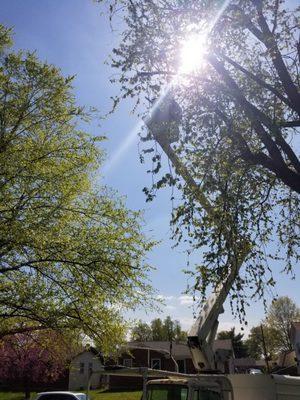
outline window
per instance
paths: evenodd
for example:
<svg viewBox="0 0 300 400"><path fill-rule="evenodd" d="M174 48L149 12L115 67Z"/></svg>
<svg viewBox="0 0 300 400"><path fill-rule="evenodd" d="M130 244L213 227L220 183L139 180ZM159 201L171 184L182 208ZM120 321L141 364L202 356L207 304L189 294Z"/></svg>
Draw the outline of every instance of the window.
<svg viewBox="0 0 300 400"><path fill-rule="evenodd" d="M130 358L126 358L128 359L123 359L123 364L124 366L129 368L132 367L132 359Z"/></svg>
<svg viewBox="0 0 300 400"><path fill-rule="evenodd" d="M154 369L161 369L161 359L151 359L151 368Z"/></svg>
<svg viewBox="0 0 300 400"><path fill-rule="evenodd" d="M90 362L89 361L88 368L89 373L91 373L93 369L93 364L94 363Z"/></svg>
<svg viewBox="0 0 300 400"><path fill-rule="evenodd" d="M80 363L79 366L79 372L80 374L84 374L84 363Z"/></svg>
<svg viewBox="0 0 300 400"><path fill-rule="evenodd" d="M176 360L178 365L179 372L182 373L186 373L186 360L184 359L182 360Z"/></svg>
<svg viewBox="0 0 300 400"><path fill-rule="evenodd" d="M158 385L154 385L154 384L148 386L147 395L147 400L187 400L188 396L188 388L185 386L175 384L171 385L166 384Z"/></svg>
<svg viewBox="0 0 300 400"><path fill-rule="evenodd" d="M194 390L193 396L193 400L221 400L220 394L217 392L213 390L205 389L201 390Z"/></svg>

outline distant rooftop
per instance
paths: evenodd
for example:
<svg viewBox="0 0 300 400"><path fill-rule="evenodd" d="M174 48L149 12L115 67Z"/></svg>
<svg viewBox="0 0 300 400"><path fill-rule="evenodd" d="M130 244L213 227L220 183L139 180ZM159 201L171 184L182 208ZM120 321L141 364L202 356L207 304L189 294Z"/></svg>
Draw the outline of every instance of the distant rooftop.
<svg viewBox="0 0 300 400"><path fill-rule="evenodd" d="M170 353L170 341L149 341L141 342L133 341L128 343L123 347L130 349L136 349L138 348L143 349L147 349L159 351L165 353ZM191 356L190 349L186 343L178 342L172 342L172 353L175 358L190 358ZM213 346L213 351L220 350L232 350L232 343L230 339L226 339L222 340L215 340Z"/></svg>

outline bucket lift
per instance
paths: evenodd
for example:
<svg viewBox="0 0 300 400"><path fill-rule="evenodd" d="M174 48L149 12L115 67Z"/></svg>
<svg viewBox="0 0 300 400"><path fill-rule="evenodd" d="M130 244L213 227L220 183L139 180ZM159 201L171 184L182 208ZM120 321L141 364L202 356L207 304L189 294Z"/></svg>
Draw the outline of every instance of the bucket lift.
<svg viewBox="0 0 300 400"><path fill-rule="evenodd" d="M216 355L213 351L212 345L217 331L219 315L223 312L223 305L230 290L239 272L241 266L250 251L250 244L240 237L238 257L227 261L229 273L226 279L217 286L206 302L188 335L188 344L190 348L193 362L198 374L183 374L176 372L153 370L146 368L104 367L100 373L111 375L134 376L143 377L143 400L193 400L197 399L230 400L271 400L278 399L287 400L300 398L300 377L292 377L272 375L215 374L211 373L216 370ZM187 169L181 162L171 147L171 143L178 139L181 114L180 106L168 94L155 108L146 121L147 126L154 138L160 145L173 164L177 172L185 181L201 205L209 214L213 214L214 210L210 203ZM158 378L148 382L147 378Z"/></svg>
<svg viewBox="0 0 300 400"><path fill-rule="evenodd" d="M238 244L239 250L237 259L232 259L227 261L229 273L226 279L221 283L215 289L204 305L197 319L193 325L188 335L188 344L190 348L194 365L198 372L216 371L216 355L213 350L212 346L215 339L218 326L218 317L223 311L223 305L238 273L242 264L246 257L250 249L250 244L241 238ZM179 128L182 117L182 112L178 103L168 93L163 99L157 102L149 116L145 122L153 138L157 141L173 164L177 172L185 181L189 188L194 194L198 201L208 214L213 216L215 211L207 198L188 170L182 163L170 145L179 138Z"/></svg>

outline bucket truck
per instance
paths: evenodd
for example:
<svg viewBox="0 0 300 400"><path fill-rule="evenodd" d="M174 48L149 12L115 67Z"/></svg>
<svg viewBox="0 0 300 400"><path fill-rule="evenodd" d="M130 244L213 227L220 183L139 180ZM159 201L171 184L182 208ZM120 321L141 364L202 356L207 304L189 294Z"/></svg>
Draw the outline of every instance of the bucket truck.
<svg viewBox="0 0 300 400"><path fill-rule="evenodd" d="M213 352L212 345L217 331L219 314L223 312L223 305L229 292L250 249L250 244L241 238L237 246L237 256L227 261L229 273L226 279L220 283L206 302L188 335L188 342L193 362L198 374L184 374L176 372L154 370L145 368L104 367L102 373L112 375L135 376L144 376L143 400L300 400L300 377L261 374L257 375L243 374L220 374L216 367L222 356ZM162 101L158 102L146 122L148 128L153 137L160 145L172 163L178 173L185 181L201 205L209 214L213 214L214 210L209 201L194 180L187 168L182 164L173 150L171 144L178 139L181 114L180 107L171 96L167 94ZM149 380L146 384L147 378L159 378Z"/></svg>

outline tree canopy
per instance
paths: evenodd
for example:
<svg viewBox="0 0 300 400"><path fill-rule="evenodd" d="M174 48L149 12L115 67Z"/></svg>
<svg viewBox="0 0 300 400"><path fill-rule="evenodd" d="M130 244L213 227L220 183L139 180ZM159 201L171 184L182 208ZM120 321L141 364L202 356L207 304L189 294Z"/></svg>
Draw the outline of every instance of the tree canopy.
<svg viewBox="0 0 300 400"><path fill-rule="evenodd" d="M131 339L134 341L143 342L152 340L152 334L151 327L146 323L141 320L139 320L133 327L131 331Z"/></svg>
<svg viewBox="0 0 300 400"><path fill-rule="evenodd" d="M187 336L186 332L182 330L180 323L177 320L173 321L169 315L163 321L159 318L152 320L150 324L145 323L140 320L133 328L131 334L132 340L137 341L187 341Z"/></svg>
<svg viewBox="0 0 300 400"><path fill-rule="evenodd" d="M141 133L142 140L146 143L140 159L150 155L153 167L148 171L154 175L154 185L144 189L148 200L152 200L160 188L172 186L173 211L171 220L176 240L189 243L191 251L201 249L203 257L192 273L196 278L191 288L205 294L207 287L214 287L223 280L237 260L244 259L244 267L235 281L231 294L231 300L236 302L236 309L241 316L249 297L263 297L267 286L273 286L275 282L267 260L282 260L283 271L293 274L293 266L299 259L299 214L300 168L297 146L300 109L299 72L298 9L289 10L284 1L258 0L204 1L152 0L132 1L126 0L98 2L108 4L112 21L123 19L123 34L119 46L113 49L111 63L120 73L114 80L121 84L122 92L115 100L114 107L125 98L133 98L141 117L153 114L165 124L157 134L145 129ZM195 68L191 65L201 50L202 62ZM268 245L276 237L278 250L271 251ZM156 144L160 145L169 160L170 166ZM194 46L186 51L192 40Z"/></svg>
<svg viewBox="0 0 300 400"><path fill-rule="evenodd" d="M277 331L278 347L278 351L289 351L295 349L291 339L291 330L292 322L300 322L300 308L287 296L283 296L275 300L271 305L268 310L266 318L266 323L269 328L273 328Z"/></svg>
<svg viewBox="0 0 300 400"><path fill-rule="evenodd" d="M267 357L268 361L271 360L276 360L279 353L279 349L281 348L280 338L278 335L279 331L274 327L268 325L263 322L261 325L252 327L250 331L249 335L245 343L248 350L249 356L257 360ZM265 348L263 347L265 342Z"/></svg>
<svg viewBox="0 0 300 400"><path fill-rule="evenodd" d="M123 338L124 324L119 310L134 307L139 304L147 304L150 292L147 275L150 268L145 261L145 254L154 245L144 237L141 226L142 222L140 213L126 209L123 200L108 188L96 184L96 179L103 156L98 144L102 137L93 137L83 130L84 123L89 121L90 115L84 108L77 105L72 90L72 77L64 77L56 67L40 61L34 53L14 52L8 49L10 42L10 31L0 26L0 236L0 335L50 328L59 329L79 328L100 343L103 352Z"/></svg>
<svg viewBox="0 0 300 400"><path fill-rule="evenodd" d="M30 332L6 336L0 343L0 380L14 387L17 385L23 389L25 394L25 399L30 399L30 393L33 389L35 385L41 385L41 383L49 384L54 382L66 373L71 358L77 354L81 346L74 340L76 336L74 331L68 333L64 332L64 336L57 332L48 330L50 331L44 331Z"/></svg>
<svg viewBox="0 0 300 400"><path fill-rule="evenodd" d="M262 325L254 327L250 330L249 336L246 342L250 356L256 358L260 358L264 355L262 332L263 331L267 354L268 358L274 360L281 353L285 351L290 351L294 349L294 346L291 339L291 328L292 322L300 322L300 308L286 295L275 300L268 308L266 318L262 321Z"/></svg>

